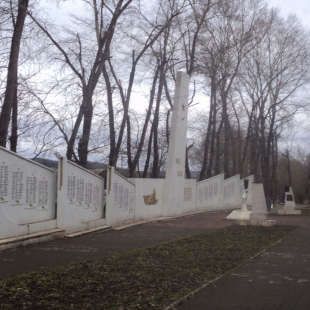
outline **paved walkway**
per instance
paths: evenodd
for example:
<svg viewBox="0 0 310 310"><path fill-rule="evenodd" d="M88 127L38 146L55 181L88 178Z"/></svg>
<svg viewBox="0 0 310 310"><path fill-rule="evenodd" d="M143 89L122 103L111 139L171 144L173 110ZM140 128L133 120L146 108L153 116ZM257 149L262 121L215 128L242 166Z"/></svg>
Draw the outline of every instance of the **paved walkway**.
<svg viewBox="0 0 310 310"><path fill-rule="evenodd" d="M177 307L178 310L240 310L301 310L310 309L310 217L294 216L270 216L270 219L277 219L279 224L300 226L294 233L277 245L238 270L195 295L194 298ZM113 230L105 232L91 234L74 238L57 240L46 243L28 246L0 252L0 279L8 278L16 274L50 268L63 265L69 262L95 258L115 253L152 245L217 228L225 227L234 223L230 221L222 221L228 213L208 213L167 221L138 226L119 231Z"/></svg>
<svg viewBox="0 0 310 310"><path fill-rule="evenodd" d="M176 308L180 310L270 310L310 310L310 217L292 216L277 217L273 216L269 218L277 219L279 224L288 224L300 226L294 233L274 247L264 253L230 275L225 277L212 285L202 290L191 299Z"/></svg>
<svg viewBox="0 0 310 310"><path fill-rule="evenodd" d="M226 227L233 223L221 220L227 216L227 213L205 213L193 216L180 218L174 220L154 223L133 227L118 231L112 230L105 232L100 232L73 238L55 240L50 242L27 246L0 252L0 280L7 278L17 274L51 268L71 262L101 257L115 253L153 245L190 235L199 233L216 228Z"/></svg>

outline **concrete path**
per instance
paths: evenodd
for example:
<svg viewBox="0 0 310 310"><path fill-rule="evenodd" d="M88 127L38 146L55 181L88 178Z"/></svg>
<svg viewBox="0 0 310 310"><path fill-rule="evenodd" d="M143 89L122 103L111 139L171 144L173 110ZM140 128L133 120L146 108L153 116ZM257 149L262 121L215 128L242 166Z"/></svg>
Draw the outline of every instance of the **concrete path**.
<svg viewBox="0 0 310 310"><path fill-rule="evenodd" d="M310 310L310 217L296 216L270 216L270 219L278 219L278 224L289 225L294 225L299 227L294 233L277 245L238 270L195 295L194 298L177 307L178 310L231 310L235 309L250 310ZM133 227L119 231L113 230L86 235L74 238L57 240L46 243L28 246L11 250L0 252L0 279L8 278L16 274L56 267L74 261L96 258L111 254L161 243L186 236L232 225L234 222L221 220L229 213L208 213L162 222L154 223Z"/></svg>
<svg viewBox="0 0 310 310"><path fill-rule="evenodd" d="M73 238L55 240L50 242L27 246L0 252L0 280L11 277L14 275L34 271L56 267L70 262L96 258L101 257L115 253L153 245L210 230L216 228L226 227L233 223L221 220L229 213L204 213L198 215L180 218L174 220L149 224L133 227L118 231L112 230L105 232L100 232Z"/></svg>
<svg viewBox="0 0 310 310"><path fill-rule="evenodd" d="M295 216L270 216L270 219L277 219L279 224L287 224L299 226L299 228L290 236L243 267L201 291L192 298L183 304L177 307L178 310L267 310L310 310L310 217Z"/></svg>

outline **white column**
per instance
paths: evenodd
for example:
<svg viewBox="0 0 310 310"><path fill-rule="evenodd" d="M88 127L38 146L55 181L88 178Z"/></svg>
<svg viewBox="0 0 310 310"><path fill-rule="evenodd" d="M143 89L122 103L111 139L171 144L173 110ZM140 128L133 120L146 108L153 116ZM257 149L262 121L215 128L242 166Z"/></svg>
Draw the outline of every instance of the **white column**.
<svg viewBox="0 0 310 310"><path fill-rule="evenodd" d="M179 71L177 74L176 84L172 117L170 131L168 157L164 192L163 207L163 216L174 216L183 213L184 188L185 168L187 133L188 100L189 92L189 76L184 72Z"/></svg>
<svg viewBox="0 0 310 310"><path fill-rule="evenodd" d="M65 157L60 157L58 161L58 174L57 195L57 228L66 229L67 229L66 224L66 218L68 194L68 183L67 162L67 158Z"/></svg>

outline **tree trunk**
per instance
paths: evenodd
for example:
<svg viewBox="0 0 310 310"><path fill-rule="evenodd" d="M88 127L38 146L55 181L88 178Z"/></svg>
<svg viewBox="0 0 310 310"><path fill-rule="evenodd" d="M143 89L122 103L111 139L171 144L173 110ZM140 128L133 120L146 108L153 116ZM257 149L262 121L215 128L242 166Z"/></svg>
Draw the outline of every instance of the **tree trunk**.
<svg viewBox="0 0 310 310"><path fill-rule="evenodd" d="M163 65L161 65L160 72L160 78L158 88L157 98L156 105L155 114L154 112L153 129L154 136L153 145L154 156L153 163L153 167L152 171L151 178L158 178L159 174L159 168L160 170L159 163L159 154L158 135L159 117L159 113L161 100L163 88L164 78Z"/></svg>
<svg viewBox="0 0 310 310"><path fill-rule="evenodd" d="M16 153L17 151L18 130L18 106L17 93L17 89L16 87L15 92L14 99L12 109L12 130L10 140L10 149L11 151Z"/></svg>
<svg viewBox="0 0 310 310"><path fill-rule="evenodd" d="M225 90L221 91L222 110L222 114L224 129L224 159L223 166L226 179L227 178L231 177L230 173L229 164L229 156L230 136L230 132L228 115L227 106L227 96Z"/></svg>
<svg viewBox="0 0 310 310"><path fill-rule="evenodd" d="M129 115L128 114L127 121L127 159L128 163L129 177L132 178L134 177L134 173L135 169L133 169L133 164L131 154L131 124Z"/></svg>
<svg viewBox="0 0 310 310"><path fill-rule="evenodd" d="M71 161L74 156L74 147L77 135L83 118L84 112L84 104L82 103L79 110L78 116L76 121L72 132L68 143L66 157Z"/></svg>
<svg viewBox="0 0 310 310"><path fill-rule="evenodd" d="M191 179L191 174L190 170L189 165L188 153L192 146L190 146L186 148L186 156L185 167L186 177L187 179Z"/></svg>
<svg viewBox="0 0 310 310"><path fill-rule="evenodd" d="M216 135L216 158L214 170L216 176L217 175L220 173L220 153L221 155L220 144L221 134L223 123L223 119L222 119Z"/></svg>
<svg viewBox="0 0 310 310"><path fill-rule="evenodd" d="M14 100L17 99L17 91L18 83L17 79L18 75L18 64L20 48L21 41L23 29L27 12L29 0L19 0L18 8L18 12L14 29L11 46L9 62L8 69L7 82L4 100L2 107L0 118L0 146L6 147L6 143L8 134L8 130L11 117L11 111L14 104ZM16 111L13 113L17 115L17 106L15 105ZM17 143L17 136L13 137L14 140L15 138ZM17 122L13 125L17 127ZM14 132L17 130L14 128Z"/></svg>
<svg viewBox="0 0 310 310"><path fill-rule="evenodd" d="M142 176L142 178L146 178L147 176L147 174L149 167L150 160L152 148L152 144L153 130L153 125L152 125L150 133L149 141L148 146L147 156L144 169Z"/></svg>
<svg viewBox="0 0 310 310"><path fill-rule="evenodd" d="M286 150L287 166L288 172L289 182L289 186L293 186L292 181L291 170L290 159L290 155L288 150Z"/></svg>
<svg viewBox="0 0 310 310"><path fill-rule="evenodd" d="M110 141L110 145L109 164L110 166L114 166L112 165L117 162L116 145L115 125L113 101L112 94L112 88L109 76L107 72L105 64L103 64L102 69L102 73L105 81L107 92L106 90L107 96L108 107L109 121Z"/></svg>
<svg viewBox="0 0 310 310"><path fill-rule="evenodd" d="M210 144L211 127L212 125L213 115L214 95L213 91L211 88L211 92L210 107L208 123L207 132L204 144L204 150L203 163L200 174L199 179L201 181L205 179L206 172L208 165L209 148Z"/></svg>
<svg viewBox="0 0 310 310"><path fill-rule="evenodd" d="M78 151L80 164L82 167L87 168L88 148L90 137L92 121L93 113L92 99L91 95L88 99L87 105L84 110L84 119L82 137L80 140Z"/></svg>
<svg viewBox="0 0 310 310"><path fill-rule="evenodd" d="M212 126L210 146L209 158L209 162L207 170L207 178L210 178L212 175L213 162L214 162L215 149L216 129L216 123L217 107L217 103L216 92L217 92L216 88L216 84L214 81L213 92L213 113Z"/></svg>
<svg viewBox="0 0 310 310"><path fill-rule="evenodd" d="M150 93L150 98L149 105L142 132L140 140L138 147L137 152L132 163L128 163L132 161L130 156L130 160L127 164L132 167L129 169L130 175L130 177L133 177L134 172L139 162L143 147L145 141L145 137L147 132L148 124L150 120L154 100L155 96L156 87L159 71L159 67L157 67L153 80L152 87Z"/></svg>

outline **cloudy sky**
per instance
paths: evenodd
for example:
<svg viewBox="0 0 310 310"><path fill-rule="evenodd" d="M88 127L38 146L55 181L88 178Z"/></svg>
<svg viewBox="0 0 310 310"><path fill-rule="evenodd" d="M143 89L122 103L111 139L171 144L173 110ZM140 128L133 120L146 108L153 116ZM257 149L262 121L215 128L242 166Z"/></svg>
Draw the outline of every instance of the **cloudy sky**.
<svg viewBox="0 0 310 310"><path fill-rule="evenodd" d="M291 13L293 13L297 15L303 22L305 26L307 26L310 30L310 0L269 0L270 5L275 7L279 7L280 8L283 15L287 15Z"/></svg>

